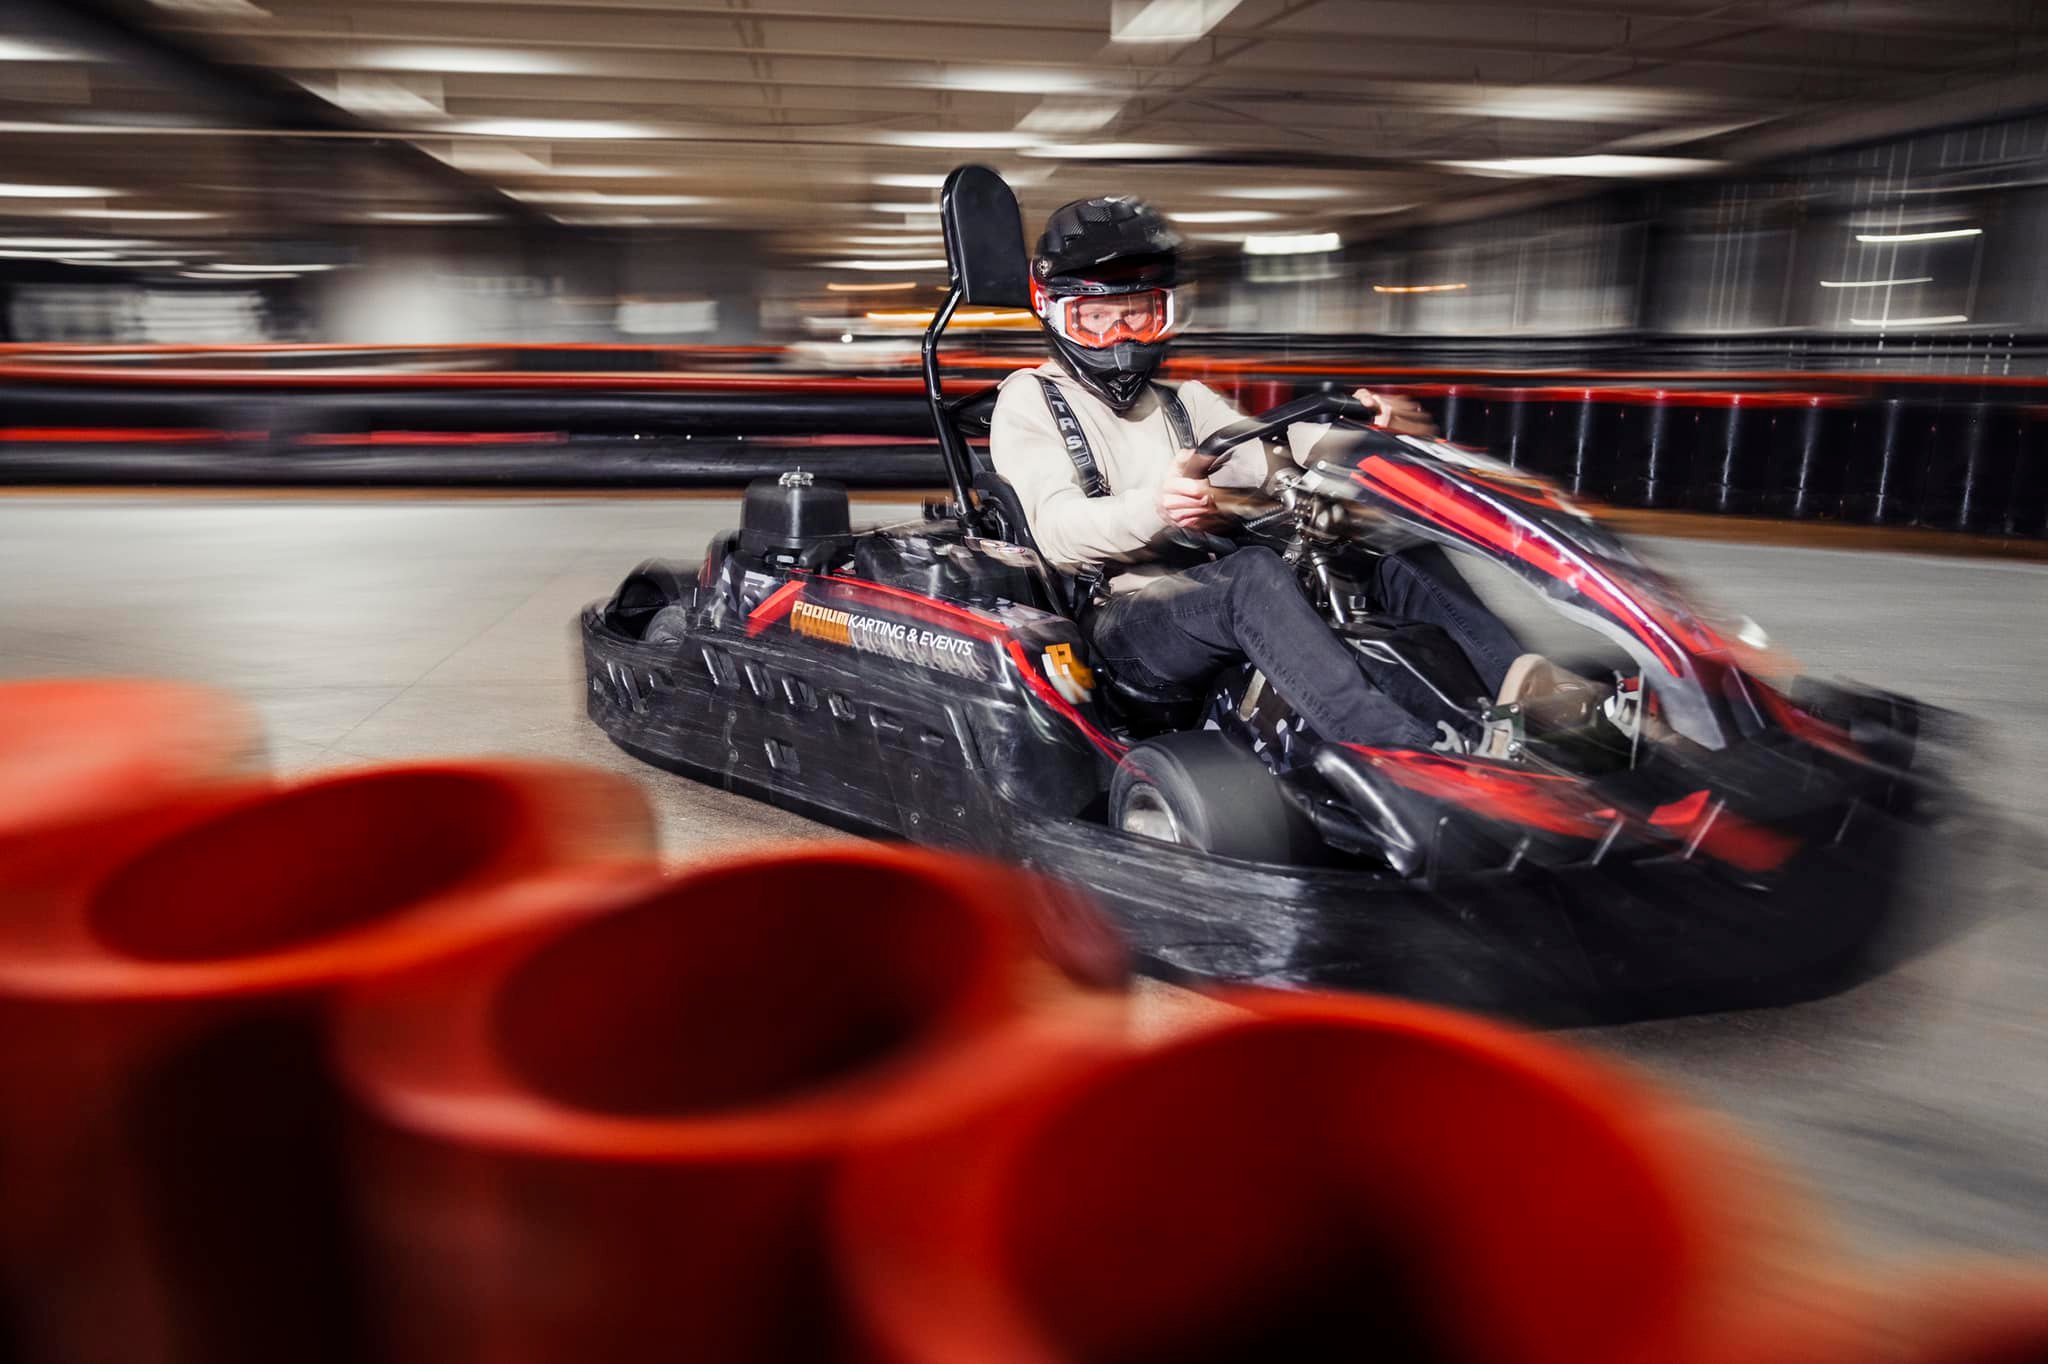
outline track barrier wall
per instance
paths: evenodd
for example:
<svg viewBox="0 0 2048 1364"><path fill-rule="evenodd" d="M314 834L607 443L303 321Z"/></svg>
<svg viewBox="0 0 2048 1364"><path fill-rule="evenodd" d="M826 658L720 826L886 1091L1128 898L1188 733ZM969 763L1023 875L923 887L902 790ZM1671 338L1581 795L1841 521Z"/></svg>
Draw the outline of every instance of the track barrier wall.
<svg viewBox="0 0 2048 1364"><path fill-rule="evenodd" d="M901 373L815 374L716 368L734 357L683 355L695 369L332 371L277 366L222 368L219 355L177 352L139 365L100 355L0 355L0 483L26 484L131 483L365 486L728 487L797 466L862 487L937 486L943 472L917 381ZM2048 378L1748 371L1584 374L1175 356L1168 377L1202 379L1250 412L1266 409L1315 386L1367 386L1412 394L1436 415L1447 437L1557 480L1579 497L1626 506L1933 529L2025 538L2048 536ZM948 395L966 399L1033 357L954 355ZM518 352L517 363L558 362L566 352Z"/></svg>
<svg viewBox="0 0 2048 1364"><path fill-rule="evenodd" d="M1170 1026L1136 1030L1120 944L1080 896L1025 873L944 854L849 842L663 870L643 794L630 779L563 765L479 761L368 767L272 782L251 768L247 711L192 688L84 681L0 684L0 1333L10 1364L642 1360L911 1364L1324 1358L1333 1338L1381 1355L1458 1364L1869 1364L1971 1364L2035 1358L2048 1318L2048 1270L2019 1263L1875 1270L1848 1259L1771 1162L1622 1066L1466 1014L1382 999L1244 991L1215 995Z"/></svg>

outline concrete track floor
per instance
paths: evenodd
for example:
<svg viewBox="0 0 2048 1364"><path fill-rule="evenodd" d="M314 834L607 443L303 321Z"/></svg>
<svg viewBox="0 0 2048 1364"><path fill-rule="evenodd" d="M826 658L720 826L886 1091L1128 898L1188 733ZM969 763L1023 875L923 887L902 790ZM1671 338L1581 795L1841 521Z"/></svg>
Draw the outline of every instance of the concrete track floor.
<svg viewBox="0 0 2048 1364"><path fill-rule="evenodd" d="M400 757L501 752L583 760L644 777L674 857L833 834L798 817L640 767L610 747L583 718L573 616L644 556L693 556L736 512L730 498L379 498L25 495L0 499L0 677L120 672L186 678L233 688L262 710L278 767L288 771ZM1986 743L1969 789L2007 822L1991 867L1970 878L1957 932L1878 979L1832 998L1800 1006L1580 1032L1579 1040L1626 1055L1745 1125L1815 1187L1855 1245L1878 1256L1961 1249L2048 1253L2048 856L2048 566L1667 540L1649 548L1723 602L1740 605L1815 670L1873 680L1980 719ZM911 509L868 503L856 518L884 521ZM1160 1013L1176 1006L1169 992L1149 993Z"/></svg>

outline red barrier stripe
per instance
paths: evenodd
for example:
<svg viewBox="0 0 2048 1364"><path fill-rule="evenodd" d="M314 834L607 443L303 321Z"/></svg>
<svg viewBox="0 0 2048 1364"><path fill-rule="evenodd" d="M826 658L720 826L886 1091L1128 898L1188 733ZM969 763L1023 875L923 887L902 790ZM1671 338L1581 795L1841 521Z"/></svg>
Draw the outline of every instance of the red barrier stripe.
<svg viewBox="0 0 2048 1364"><path fill-rule="evenodd" d="M293 371L136 370L102 366L0 365L0 379L90 386L357 389L582 389L620 391L808 392L875 395L888 394L923 395L923 381L910 378L870 378L735 374L681 374L522 372L351 374ZM970 381L947 384L947 392L976 393L987 385Z"/></svg>
<svg viewBox="0 0 2048 1364"><path fill-rule="evenodd" d="M0 441L47 444L70 444L75 443L108 444L140 443L159 444L216 443L230 440L262 438L267 432L230 432L213 429L181 428L55 428L11 427L0 429Z"/></svg>
<svg viewBox="0 0 2048 1364"><path fill-rule="evenodd" d="M1485 377L1508 379L1593 377L1637 383L1772 383L1829 382L1861 387L1885 384L1927 384L2048 389L2048 376L1792 370L1681 370L1611 371L1594 368L1512 369L1364 363L1354 360L1328 364L1255 357L1208 357L1184 354L1167 359L1166 372L1183 377L1385 376L1447 379ZM333 353L440 354L638 353L665 359L789 356L792 348L776 345L726 346L618 343L442 343L414 346L382 346L353 343L273 343L141 345L0 343L0 357L84 355L201 356L210 354L290 357ZM941 363L962 370L1011 370L1036 366L1041 357L942 353Z"/></svg>
<svg viewBox="0 0 2048 1364"><path fill-rule="evenodd" d="M357 446L444 446L557 444L565 440L565 433L555 431L533 432L441 432L419 431L370 431L372 432L309 434L300 437L296 443L306 446L336 447Z"/></svg>

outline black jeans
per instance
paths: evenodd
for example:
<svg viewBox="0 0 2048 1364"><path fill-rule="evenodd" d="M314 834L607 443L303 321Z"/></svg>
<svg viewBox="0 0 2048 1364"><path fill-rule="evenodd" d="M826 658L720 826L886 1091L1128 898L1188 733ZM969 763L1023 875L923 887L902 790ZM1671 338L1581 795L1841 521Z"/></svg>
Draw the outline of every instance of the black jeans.
<svg viewBox="0 0 2048 1364"><path fill-rule="evenodd" d="M1433 728L1403 709L1368 679L1365 660L1337 640L1331 626L1302 593L1290 568L1271 550L1259 545L1154 581L1138 591L1118 595L1096 612L1089 624L1093 645L1107 666L1153 688L1197 684L1228 664L1247 658L1264 673L1270 685L1326 739L1380 745L1427 745L1437 737ZM1489 690L1496 692L1521 646L1507 626L1482 604L1441 547L1420 545L1381 558L1369 587L1381 612L1442 626L1462 649Z"/></svg>

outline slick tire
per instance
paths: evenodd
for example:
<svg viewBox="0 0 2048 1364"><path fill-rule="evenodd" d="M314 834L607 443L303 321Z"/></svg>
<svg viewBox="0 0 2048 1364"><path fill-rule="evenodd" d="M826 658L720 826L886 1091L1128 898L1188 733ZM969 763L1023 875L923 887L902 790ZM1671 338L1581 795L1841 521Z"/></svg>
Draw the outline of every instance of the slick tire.
<svg viewBox="0 0 2048 1364"><path fill-rule="evenodd" d="M663 607L650 620L642 636L643 642L652 645L670 645L683 643L690 634L693 607L680 603Z"/></svg>
<svg viewBox="0 0 2048 1364"><path fill-rule="evenodd" d="M1214 730L1162 735L1134 746L1123 758L1112 779L1109 807L1113 828L1239 860L1286 863L1308 860L1315 842L1304 818L1287 802L1274 776L1256 756Z"/></svg>

